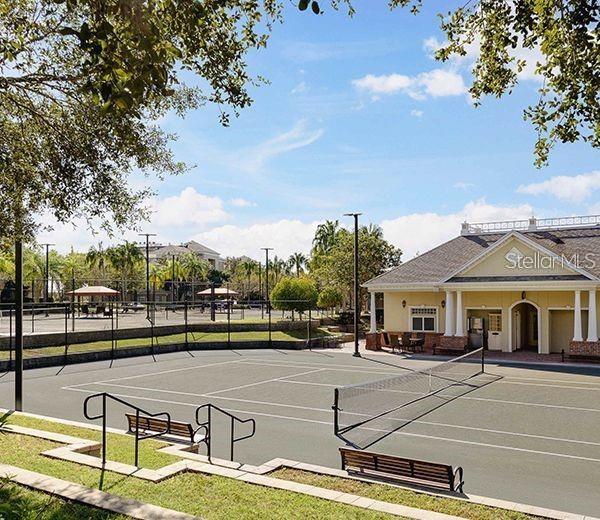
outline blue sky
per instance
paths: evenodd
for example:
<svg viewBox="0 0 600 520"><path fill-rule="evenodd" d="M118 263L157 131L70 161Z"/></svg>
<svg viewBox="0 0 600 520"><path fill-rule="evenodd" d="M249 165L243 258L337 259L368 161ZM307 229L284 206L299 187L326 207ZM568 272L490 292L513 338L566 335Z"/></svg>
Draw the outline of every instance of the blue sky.
<svg viewBox="0 0 600 520"><path fill-rule="evenodd" d="M195 166L187 175L149 184L159 193L151 204L156 213L144 229L157 232L162 242L177 242L195 238L227 255L246 254L259 259L261 246L273 246L282 257L296 250L307 251L317 222L341 217L346 211L362 211L364 221L382 225L386 238L405 251L405 260L458 233L461 220L476 221L579 214L600 213L600 154L584 144L560 145L553 150L548 167L538 171L533 165L534 131L521 115L524 107L537 98L538 81L528 68L513 94L500 100L486 99L480 108L473 108L466 91L470 81L470 57L442 65L431 58L432 48L442 39L435 10L427 5L418 17L400 9L390 12L383 1L356 2L357 13L353 20L328 8L322 17L300 12L286 2L285 23L275 27L268 48L252 54L247 61L252 72L269 78L271 84L252 89L255 104L233 119L229 128L219 127L217 109L208 106L188 114L184 120L171 115L161 120L161 127L180 136L173 148L177 158ZM58 226L53 233L41 238L82 249L104 237L93 237L83 229Z"/></svg>

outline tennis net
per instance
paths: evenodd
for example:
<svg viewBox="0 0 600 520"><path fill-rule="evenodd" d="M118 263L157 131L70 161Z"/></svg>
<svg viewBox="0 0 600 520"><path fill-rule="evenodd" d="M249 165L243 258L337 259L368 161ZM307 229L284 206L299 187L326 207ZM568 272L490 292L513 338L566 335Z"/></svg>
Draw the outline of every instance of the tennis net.
<svg viewBox="0 0 600 520"><path fill-rule="evenodd" d="M461 356L439 364L427 369L413 371L374 381L338 387L334 392L334 434L353 445L357 444L349 440L347 434L351 432L355 434L367 434L368 438L392 431L459 396L461 392L472 389L469 380L484 372L484 349L478 349Z"/></svg>

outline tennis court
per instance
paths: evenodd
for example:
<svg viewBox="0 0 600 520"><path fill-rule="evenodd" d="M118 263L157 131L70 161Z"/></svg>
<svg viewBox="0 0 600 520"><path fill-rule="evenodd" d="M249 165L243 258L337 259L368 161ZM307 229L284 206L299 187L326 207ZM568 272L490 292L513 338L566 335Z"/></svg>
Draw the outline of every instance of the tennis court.
<svg viewBox="0 0 600 520"><path fill-rule="evenodd" d="M600 369L563 366L503 366L487 363L485 373L469 377L464 385L454 385L426 398L407 416L394 415L392 422L372 421L366 429L369 437L380 436L369 450L462 466L465 470L465 492L597 516L600 506ZM236 459L256 464L279 457L339 467L338 447L344 443L334 436L332 407L335 387L386 379L431 367L443 360L410 359L376 352L356 359L347 351L299 351L256 350L164 354L153 358L136 358L56 368L27 371L25 383L25 409L32 412L82 421L81 401L93 393L105 391L133 402L152 412L169 411L174 419L192 421L196 406L209 402L257 421L257 436L236 446ZM354 403L352 412L367 418L388 407L374 392ZM0 407L12 407L12 373L0 376ZM383 394L393 410L410 392L427 393L414 385ZM113 409L108 421L112 427L125 428L123 410ZM225 437L214 444L214 455L226 457L228 441Z"/></svg>

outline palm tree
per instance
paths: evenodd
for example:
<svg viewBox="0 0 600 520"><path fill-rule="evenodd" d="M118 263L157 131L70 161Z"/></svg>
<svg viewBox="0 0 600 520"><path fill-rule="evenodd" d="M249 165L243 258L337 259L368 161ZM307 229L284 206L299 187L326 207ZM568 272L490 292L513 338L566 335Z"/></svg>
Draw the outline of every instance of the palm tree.
<svg viewBox="0 0 600 520"><path fill-rule="evenodd" d="M383 238L383 231L381 227L375 224L371 223L367 226L362 228L362 231L368 236L370 236L375 239L382 240Z"/></svg>
<svg viewBox="0 0 600 520"><path fill-rule="evenodd" d="M201 281L205 280L209 270L210 270L210 264L205 260L199 257L196 253L191 252L181 255L178 259L181 265L183 277L187 281Z"/></svg>
<svg viewBox="0 0 600 520"><path fill-rule="evenodd" d="M299 277L301 272L306 264L308 258L304 254L300 252L296 252L291 255L289 259L290 264L296 271L296 276Z"/></svg>
<svg viewBox="0 0 600 520"><path fill-rule="evenodd" d="M326 220L325 223L321 224L317 227L313 241L313 247L316 252L326 254L329 252L335 243L339 230L339 220Z"/></svg>
<svg viewBox="0 0 600 520"><path fill-rule="evenodd" d="M100 270L101 278L104 279L106 272L106 268L110 262L109 257L108 250L103 249L102 241L101 243L100 241L97 247L91 246L87 253L85 258L86 264L93 268L97 268Z"/></svg>
<svg viewBox="0 0 600 520"><path fill-rule="evenodd" d="M255 261L248 259L241 261L240 267L242 271L246 277L247 284L246 285L246 294L249 304L250 302L250 292L251 294L250 288L252 275L257 271L257 265Z"/></svg>
<svg viewBox="0 0 600 520"><path fill-rule="evenodd" d="M123 295L125 295L126 291L127 278L132 276L135 270L136 266L140 265L145 258L137 244L133 242L125 241L124 243L109 249L106 252L109 262L114 269L121 274Z"/></svg>

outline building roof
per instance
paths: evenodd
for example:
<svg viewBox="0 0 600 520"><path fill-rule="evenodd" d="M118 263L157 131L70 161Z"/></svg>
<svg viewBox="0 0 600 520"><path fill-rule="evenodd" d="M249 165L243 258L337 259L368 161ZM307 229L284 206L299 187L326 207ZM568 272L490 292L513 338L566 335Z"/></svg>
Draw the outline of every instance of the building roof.
<svg viewBox="0 0 600 520"><path fill-rule="evenodd" d="M73 291L68 291L66 294L74 296L107 296L118 295L119 291L103 286L84 286Z"/></svg>
<svg viewBox="0 0 600 520"><path fill-rule="evenodd" d="M368 281L365 286L404 284L439 284L458 271L466 264L480 255L508 233L463 234ZM588 255L595 255L595 262L586 262L585 271L596 278L600 278L600 226L595 226L566 229L550 229L513 232L526 238L555 254L570 259L576 255L582 260ZM463 281L458 276L449 281Z"/></svg>
<svg viewBox="0 0 600 520"><path fill-rule="evenodd" d="M220 256L220 253L208 247L193 240L192 240L182 244L187 248L197 253L212 255Z"/></svg>

